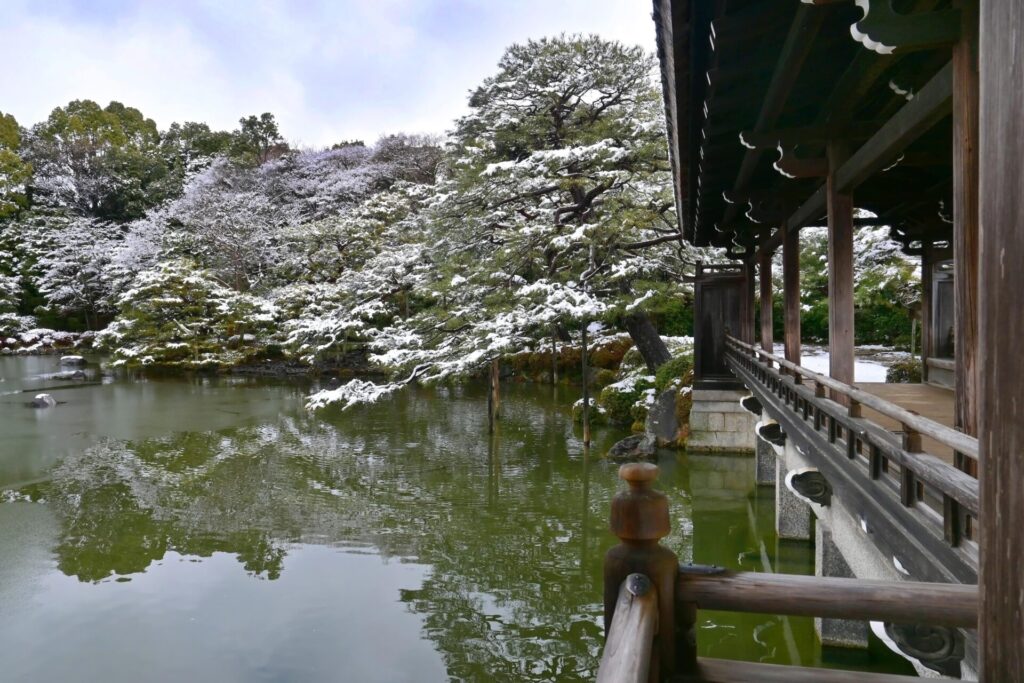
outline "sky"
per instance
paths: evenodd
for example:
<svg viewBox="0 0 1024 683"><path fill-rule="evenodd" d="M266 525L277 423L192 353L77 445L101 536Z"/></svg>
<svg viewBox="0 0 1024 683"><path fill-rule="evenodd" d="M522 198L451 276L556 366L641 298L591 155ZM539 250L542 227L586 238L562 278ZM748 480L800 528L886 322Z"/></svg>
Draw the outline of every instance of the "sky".
<svg viewBox="0 0 1024 683"><path fill-rule="evenodd" d="M590 33L655 50L650 0L0 0L0 111L12 114L25 127L45 119L53 108L75 99L92 99L105 106L112 99L137 108L163 128L175 121L203 121L216 129L235 129L241 116L269 111L276 115L282 134L295 145L325 146L341 140L361 139L371 143L384 133L442 133L465 111L468 92L493 72L506 45L563 32Z"/></svg>

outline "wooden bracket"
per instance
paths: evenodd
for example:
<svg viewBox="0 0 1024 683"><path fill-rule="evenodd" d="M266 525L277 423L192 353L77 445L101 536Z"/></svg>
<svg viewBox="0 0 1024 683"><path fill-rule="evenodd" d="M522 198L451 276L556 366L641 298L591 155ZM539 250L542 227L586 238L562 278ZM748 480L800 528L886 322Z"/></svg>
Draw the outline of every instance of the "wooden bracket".
<svg viewBox="0 0 1024 683"><path fill-rule="evenodd" d="M791 148L788 152L781 143L777 148L780 157L772 166L785 177L793 179L798 178L825 178L828 173L828 160L824 157L808 159L800 159L795 156L795 152Z"/></svg>
<svg viewBox="0 0 1024 683"><path fill-rule="evenodd" d="M956 8L939 11L908 14L898 13L893 7L893 0L856 0L856 4L864 13L864 17L850 26L852 38L871 50L884 55L909 52L953 45L960 38L961 12Z"/></svg>

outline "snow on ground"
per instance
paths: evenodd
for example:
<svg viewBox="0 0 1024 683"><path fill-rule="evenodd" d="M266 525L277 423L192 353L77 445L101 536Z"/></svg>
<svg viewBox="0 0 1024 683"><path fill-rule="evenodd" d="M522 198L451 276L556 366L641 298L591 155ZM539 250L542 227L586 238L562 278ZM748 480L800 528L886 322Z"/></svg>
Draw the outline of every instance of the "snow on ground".
<svg viewBox="0 0 1024 683"><path fill-rule="evenodd" d="M891 348L875 345L857 347L854 369L854 382L885 382L889 363L906 357L908 353L896 351ZM826 347L818 346L802 346L801 365L812 371L829 376L829 353ZM784 348L782 344L774 344L774 354L780 356L784 355Z"/></svg>

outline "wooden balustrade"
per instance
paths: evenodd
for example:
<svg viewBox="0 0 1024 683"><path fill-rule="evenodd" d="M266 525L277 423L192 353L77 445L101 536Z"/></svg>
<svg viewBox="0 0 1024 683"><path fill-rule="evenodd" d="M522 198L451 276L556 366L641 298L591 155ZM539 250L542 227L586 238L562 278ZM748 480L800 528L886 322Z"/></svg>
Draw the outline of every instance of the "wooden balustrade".
<svg viewBox="0 0 1024 683"><path fill-rule="evenodd" d="M921 513L910 524L932 526L949 547L959 548L979 510L978 483L976 479L922 448L922 436L927 436L976 461L978 454L977 439L937 423L859 389L814 372L732 337L727 337L727 359L734 373L750 386L756 384L769 401L795 418L790 424L801 428L806 423L812 436L827 427L827 432L820 437L828 447L838 447L841 438L846 460L864 463L868 478L878 486L882 495L889 496L887 471L894 466L896 496L903 507ZM976 551L972 550L969 557L947 559L960 567L944 575L929 575L927 579L955 577L964 582L975 581L977 561ZM861 416L865 406L901 424L901 432L891 432ZM843 405L826 397L826 388L835 397L844 396L850 405ZM916 540L928 540L927 534L913 534ZM850 474L849 467L836 466Z"/></svg>
<svg viewBox="0 0 1024 683"><path fill-rule="evenodd" d="M732 350L762 359L766 367L770 369L773 362L791 373L812 381L820 390L816 392L815 396L823 396L825 387L835 394L843 395L888 417L923 435L928 436L962 454L975 460L979 457L978 439L923 417L856 387L838 381L763 350L729 335L725 341Z"/></svg>
<svg viewBox="0 0 1024 683"><path fill-rule="evenodd" d="M690 683L737 683L755 681L786 683L903 683L918 679L912 677L712 659L697 656L697 610L703 609L919 624L953 628L975 628L978 621L978 588L974 585L913 582L895 582L727 571L718 567L665 565L676 556L658 543L668 532L667 499L650 487L659 472L655 465L635 463L621 466L619 475L629 483L629 490L616 495L612 503L611 529L623 541L605 557L606 643L598 675L598 682L635 682L669 680ZM622 574L626 567L636 567L628 574Z"/></svg>

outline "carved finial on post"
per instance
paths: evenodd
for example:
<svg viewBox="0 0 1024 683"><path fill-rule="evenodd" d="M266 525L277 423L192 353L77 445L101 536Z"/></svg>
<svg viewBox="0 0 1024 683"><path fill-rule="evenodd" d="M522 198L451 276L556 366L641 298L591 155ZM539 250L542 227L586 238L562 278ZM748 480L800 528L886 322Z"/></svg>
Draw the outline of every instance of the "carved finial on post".
<svg viewBox="0 0 1024 683"><path fill-rule="evenodd" d="M675 553L659 544L660 539L668 535L671 529L667 496L651 487L659 472L659 467L650 463L631 463L620 466L619 477L627 482L629 488L616 494L611 505L610 530L620 539L620 544L609 550L605 558L604 571L604 597L606 634L611 623L621 583L632 573L645 574L658 589L659 629L655 644L652 665L661 677L667 677L676 670L675 613L675 587L678 571L678 559Z"/></svg>

